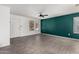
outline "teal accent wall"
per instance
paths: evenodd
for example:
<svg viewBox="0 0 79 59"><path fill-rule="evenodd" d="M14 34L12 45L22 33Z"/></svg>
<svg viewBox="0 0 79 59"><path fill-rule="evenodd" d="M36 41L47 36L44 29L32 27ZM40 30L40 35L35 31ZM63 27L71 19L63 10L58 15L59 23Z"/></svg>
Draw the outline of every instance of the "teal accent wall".
<svg viewBox="0 0 79 59"><path fill-rule="evenodd" d="M55 35L67 37L79 39L79 34L74 34L73 31L73 18L79 16L79 13L75 13L73 14L65 15L61 16L48 18L46 19L42 19L41 22L41 32L44 33ZM67 34L70 33L70 36Z"/></svg>

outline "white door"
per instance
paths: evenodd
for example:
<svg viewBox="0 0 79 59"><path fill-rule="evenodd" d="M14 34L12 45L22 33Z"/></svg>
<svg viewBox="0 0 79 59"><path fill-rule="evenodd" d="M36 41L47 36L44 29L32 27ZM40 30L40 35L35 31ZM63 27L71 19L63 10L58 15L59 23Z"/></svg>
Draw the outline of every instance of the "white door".
<svg viewBox="0 0 79 59"><path fill-rule="evenodd" d="M15 37L19 37L21 35L20 30L21 32L20 25L20 19L16 19L18 20L14 21L14 33Z"/></svg>
<svg viewBox="0 0 79 59"><path fill-rule="evenodd" d="M26 35L28 31L27 32L28 28L27 30L28 24L26 23L28 23L26 18L24 17L21 18L20 27L20 31L21 35L19 36L26 36Z"/></svg>
<svg viewBox="0 0 79 59"><path fill-rule="evenodd" d="M11 27L10 25L11 31L10 30L11 34L11 38L15 37L19 37L21 35L20 31L21 31L20 27L21 21L21 19L17 16L12 15L11 18Z"/></svg>

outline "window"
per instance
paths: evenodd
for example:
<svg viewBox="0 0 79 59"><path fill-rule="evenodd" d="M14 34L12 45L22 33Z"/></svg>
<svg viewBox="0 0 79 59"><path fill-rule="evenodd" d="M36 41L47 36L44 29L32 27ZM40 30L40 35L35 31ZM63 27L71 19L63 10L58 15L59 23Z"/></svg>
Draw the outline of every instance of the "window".
<svg viewBox="0 0 79 59"><path fill-rule="evenodd" d="M73 33L75 34L79 34L79 17L74 17L73 24Z"/></svg>

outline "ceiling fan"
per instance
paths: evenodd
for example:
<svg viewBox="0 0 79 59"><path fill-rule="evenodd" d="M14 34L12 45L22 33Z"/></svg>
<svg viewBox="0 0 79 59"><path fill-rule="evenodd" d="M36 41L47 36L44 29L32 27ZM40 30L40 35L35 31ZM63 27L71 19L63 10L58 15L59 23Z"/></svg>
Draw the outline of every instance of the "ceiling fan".
<svg viewBox="0 0 79 59"><path fill-rule="evenodd" d="M79 4L75 4L75 6L79 6Z"/></svg>
<svg viewBox="0 0 79 59"><path fill-rule="evenodd" d="M43 18L47 16L49 15L44 13L47 13L45 12L47 8L47 5L42 5L42 7L39 11L38 13L38 17Z"/></svg>
<svg viewBox="0 0 79 59"><path fill-rule="evenodd" d="M44 14L40 13L39 16L39 17L43 17L44 18L46 16L48 16L48 14Z"/></svg>

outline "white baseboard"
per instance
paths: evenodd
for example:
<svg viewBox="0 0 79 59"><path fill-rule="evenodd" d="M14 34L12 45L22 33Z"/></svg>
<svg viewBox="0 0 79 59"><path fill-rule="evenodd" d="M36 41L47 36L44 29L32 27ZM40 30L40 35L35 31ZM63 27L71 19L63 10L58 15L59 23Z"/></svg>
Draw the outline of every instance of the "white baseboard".
<svg viewBox="0 0 79 59"><path fill-rule="evenodd" d="M0 44L0 48L3 47L10 46L10 43L5 43L7 44Z"/></svg>
<svg viewBox="0 0 79 59"><path fill-rule="evenodd" d="M54 35L44 33L42 34L46 35L59 38L66 39L77 40L79 41L79 39L72 38L60 36Z"/></svg>
<svg viewBox="0 0 79 59"><path fill-rule="evenodd" d="M31 34L19 36L17 37L9 37L12 38L16 38L20 37L29 36L33 35L40 34L40 32L32 34Z"/></svg>

